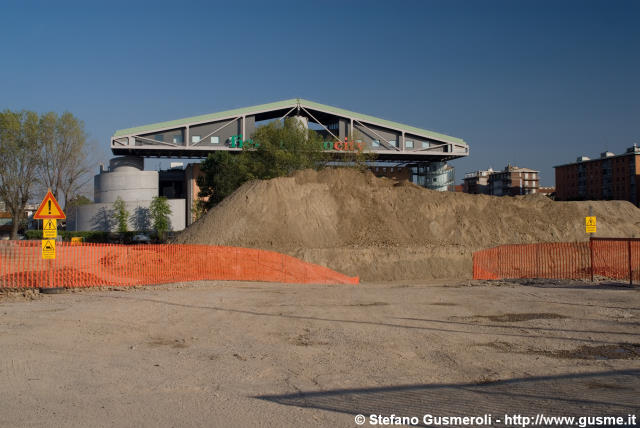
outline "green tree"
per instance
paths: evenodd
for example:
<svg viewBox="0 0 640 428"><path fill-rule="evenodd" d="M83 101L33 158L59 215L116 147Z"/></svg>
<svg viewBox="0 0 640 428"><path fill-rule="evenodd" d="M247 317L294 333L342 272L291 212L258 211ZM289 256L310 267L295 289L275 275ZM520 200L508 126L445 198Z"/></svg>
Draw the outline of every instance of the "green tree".
<svg viewBox="0 0 640 428"><path fill-rule="evenodd" d="M118 232L123 233L128 231L128 224L130 213L127 211L125 202L118 196L116 200L113 205L113 213L116 223Z"/></svg>
<svg viewBox="0 0 640 428"><path fill-rule="evenodd" d="M157 232L159 239L164 240L167 232L171 229L170 218L172 212L166 197L159 197L157 196L153 198L149 209L150 215L154 230Z"/></svg>
<svg viewBox="0 0 640 428"><path fill-rule="evenodd" d="M327 154L323 151L322 138L319 134L300 125L298 120L287 118L284 122L276 121L257 129L252 139L243 143L243 150L239 155L221 151L212 154L200 165L204 175L198 178L198 184L201 190L199 196L208 198L206 208L216 205L244 183L254 179L269 179L289 175L294 171L308 168L319 169L325 166L328 159Z"/></svg>
<svg viewBox="0 0 640 428"><path fill-rule="evenodd" d="M276 121L257 129L253 139L258 148L252 149L251 145L242 152L247 158L253 178L267 179L289 175L294 171L309 168L318 169L324 167L328 159L327 154L323 152L322 137L315 131L305 128L296 119L288 118L283 123Z"/></svg>
<svg viewBox="0 0 640 428"><path fill-rule="evenodd" d="M208 156L201 164L201 168L204 174L197 179L197 183L200 188L199 197L208 199L204 204L207 209L217 204L246 181L250 179L250 174L247 170L247 165L246 158L241 154L235 155L225 151L216 151Z"/></svg>
<svg viewBox="0 0 640 428"><path fill-rule="evenodd" d="M193 200L192 206L193 220L196 221L203 216L206 212L205 201L201 199L198 198Z"/></svg>
<svg viewBox="0 0 640 428"><path fill-rule="evenodd" d="M32 196L32 191L37 175L37 169L40 159L38 148L39 138L39 121L38 114L30 111L13 112L6 110L0 113L0 198L5 202L6 208L12 216L11 239L15 239L25 211L25 205Z"/></svg>
<svg viewBox="0 0 640 428"><path fill-rule="evenodd" d="M52 111L41 116L39 124L40 138L40 164L38 170L39 180L44 187L51 189L56 199L61 202L64 196L64 207L67 208L68 201L78 194L81 186L87 182L89 174L88 157L86 150L87 134L84 128L84 123L68 111L59 116Z"/></svg>
<svg viewBox="0 0 640 428"><path fill-rule="evenodd" d="M87 155L85 145L87 137L83 122L67 112L58 117L57 113L47 113L41 116L34 112L27 111L15 112L6 110L0 113L0 197L5 203L13 219L11 238L15 239L19 226L24 215L24 207L37 190L45 191L49 187L57 199L62 202L63 196L65 209L68 201L78 194L80 188L88 179ZM43 188L39 189L33 186L37 184Z"/></svg>
<svg viewBox="0 0 640 428"><path fill-rule="evenodd" d="M66 207L70 207L72 208L85 205L91 204L92 202L89 198L83 195L75 195L74 197L66 201L67 203Z"/></svg>

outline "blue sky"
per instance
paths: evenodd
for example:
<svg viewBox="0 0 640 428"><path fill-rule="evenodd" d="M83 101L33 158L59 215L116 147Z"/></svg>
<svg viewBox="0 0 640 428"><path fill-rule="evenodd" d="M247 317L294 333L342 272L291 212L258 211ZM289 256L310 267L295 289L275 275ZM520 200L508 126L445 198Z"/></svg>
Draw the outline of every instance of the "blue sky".
<svg viewBox="0 0 640 428"><path fill-rule="evenodd" d="M109 138L116 129L296 97L304 98L460 137L470 143L470 157L453 161L459 181L468 170L503 167L508 163L541 170L543 185L554 185L553 165L574 161L578 155L596 156L605 149L618 153L640 140L640 1L429 1L203 2L175 1L43 2L3 0L1 11L0 109L31 109L39 112L68 110L85 121L97 159L109 159Z"/></svg>

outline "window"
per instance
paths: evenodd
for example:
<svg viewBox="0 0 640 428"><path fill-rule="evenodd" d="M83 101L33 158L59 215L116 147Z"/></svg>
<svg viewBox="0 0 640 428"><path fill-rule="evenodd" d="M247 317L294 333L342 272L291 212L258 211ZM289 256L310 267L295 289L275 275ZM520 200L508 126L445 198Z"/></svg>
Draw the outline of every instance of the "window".
<svg viewBox="0 0 640 428"><path fill-rule="evenodd" d="M163 142L164 140L164 135L162 134L158 134L160 135L155 135L154 138L155 141Z"/></svg>
<svg viewBox="0 0 640 428"><path fill-rule="evenodd" d="M175 144L181 144L183 143L183 139L182 134L177 134L173 136L172 142Z"/></svg>
<svg viewBox="0 0 640 428"><path fill-rule="evenodd" d="M422 142L422 146L423 150L425 148L429 148L429 142Z"/></svg>
<svg viewBox="0 0 640 428"><path fill-rule="evenodd" d="M201 137L198 135L193 135L191 138L191 142L194 143L199 143L201 141Z"/></svg>
<svg viewBox="0 0 640 428"><path fill-rule="evenodd" d="M378 140L373 140L372 143L372 147L380 147L380 141Z"/></svg>
<svg viewBox="0 0 640 428"><path fill-rule="evenodd" d="M219 144L219 137L217 136L212 136L211 139L211 144Z"/></svg>
<svg viewBox="0 0 640 428"><path fill-rule="evenodd" d="M408 141L405 141L405 148L409 148L413 149L414 147L414 142L410 140L406 140Z"/></svg>
<svg viewBox="0 0 640 428"><path fill-rule="evenodd" d="M391 140L390 142L389 140L389 144L394 147L397 147L397 142L395 140Z"/></svg>

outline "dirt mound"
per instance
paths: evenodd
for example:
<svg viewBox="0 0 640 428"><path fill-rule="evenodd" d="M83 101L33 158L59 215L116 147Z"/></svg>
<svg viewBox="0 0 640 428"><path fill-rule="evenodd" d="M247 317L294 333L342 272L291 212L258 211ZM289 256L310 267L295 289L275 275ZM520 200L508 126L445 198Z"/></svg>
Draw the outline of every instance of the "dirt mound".
<svg viewBox="0 0 640 428"><path fill-rule="evenodd" d="M390 280L471 277L471 253L476 250L503 244L516 243L579 241L588 239L584 229L584 219L591 206L598 219L598 236L636 236L640 231L640 210L626 201L555 202L543 196L502 197L433 191L408 183L402 183L349 169L328 169L318 172L307 169L289 177L247 183L177 237L176 243L242 246L280 251L367 280Z"/></svg>

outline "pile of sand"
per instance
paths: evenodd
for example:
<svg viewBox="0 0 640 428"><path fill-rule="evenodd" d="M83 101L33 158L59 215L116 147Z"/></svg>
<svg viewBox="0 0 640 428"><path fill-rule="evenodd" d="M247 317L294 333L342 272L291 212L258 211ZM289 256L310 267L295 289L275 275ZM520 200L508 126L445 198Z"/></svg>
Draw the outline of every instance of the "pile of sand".
<svg viewBox="0 0 640 428"><path fill-rule="evenodd" d="M587 240L584 228L584 218L592 207L598 221L598 236L632 237L640 233L640 210L626 201L555 202L543 196L501 197L432 191L409 183L377 178L370 173L347 169L329 169L318 172L309 170L298 172L294 176L247 183L177 237L177 243L243 246L283 252L365 280L387 280L471 277L471 253L476 250L503 244Z"/></svg>

